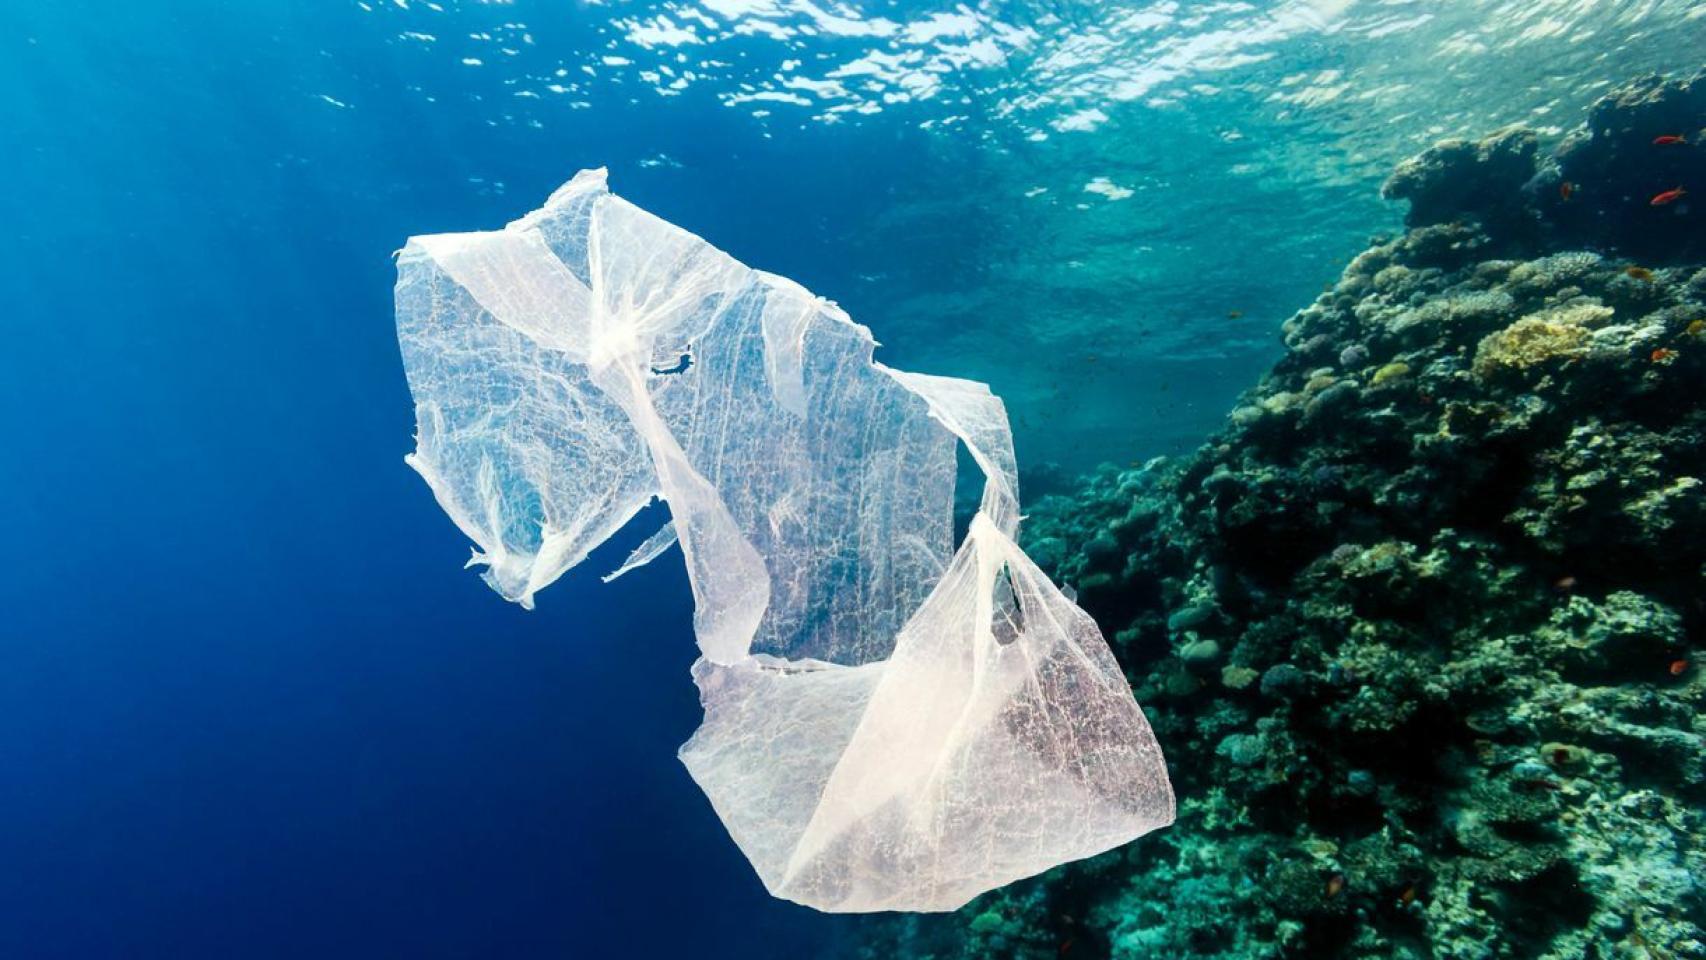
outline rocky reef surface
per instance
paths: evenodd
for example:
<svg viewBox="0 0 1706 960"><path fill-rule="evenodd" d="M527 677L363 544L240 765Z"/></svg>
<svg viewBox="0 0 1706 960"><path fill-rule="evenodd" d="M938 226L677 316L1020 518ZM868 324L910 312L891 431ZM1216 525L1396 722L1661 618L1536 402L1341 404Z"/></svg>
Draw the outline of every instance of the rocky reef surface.
<svg viewBox="0 0 1706 960"><path fill-rule="evenodd" d="M1203 957L1706 958L1706 520L1706 72L1688 80L1639 79L1595 104L1586 127L1543 155L1536 133L1510 128L1478 142L1446 141L1397 169L1384 193L1411 203L1406 233L1374 242L1317 301L1284 323L1285 357L1232 411L1223 430L1191 456L1096 474L1072 495L1045 498L1031 510L1026 546L1102 623L1167 752L1180 800L1178 824L1128 847L993 893L955 915L883 920L860 949L868 957Z"/></svg>

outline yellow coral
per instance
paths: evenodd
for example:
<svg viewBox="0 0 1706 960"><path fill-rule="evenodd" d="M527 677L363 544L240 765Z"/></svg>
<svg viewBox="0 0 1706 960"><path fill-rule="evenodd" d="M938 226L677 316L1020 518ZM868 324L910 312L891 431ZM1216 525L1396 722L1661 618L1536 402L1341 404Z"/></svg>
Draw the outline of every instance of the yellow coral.
<svg viewBox="0 0 1706 960"><path fill-rule="evenodd" d="M1222 669L1221 676L1223 685L1232 689L1245 689L1254 684L1260 677L1260 672L1249 667L1237 665L1228 665Z"/></svg>
<svg viewBox="0 0 1706 960"><path fill-rule="evenodd" d="M1373 278L1373 283L1376 289L1385 292L1407 286L1415 273L1407 267L1395 264L1384 268L1378 271Z"/></svg>
<svg viewBox="0 0 1706 960"><path fill-rule="evenodd" d="M1596 302L1584 302L1551 309L1531 316L1562 324L1571 324L1589 328L1599 327L1612 318L1615 312L1612 308Z"/></svg>
<svg viewBox="0 0 1706 960"><path fill-rule="evenodd" d="M1378 388L1406 378L1411 372L1409 365L1401 361L1386 364L1377 370L1370 380L1370 386Z"/></svg>
<svg viewBox="0 0 1706 960"><path fill-rule="evenodd" d="M1306 396L1313 396L1331 386L1336 382L1336 378L1330 374L1319 374L1310 378L1303 389Z"/></svg>
<svg viewBox="0 0 1706 960"><path fill-rule="evenodd" d="M1478 346L1472 370L1476 376L1485 379L1507 370L1523 370L1558 359L1570 359L1583 355L1590 327L1599 325L1612 317L1613 309L1597 303L1585 303L1555 308L1526 316L1507 327L1484 338Z"/></svg>

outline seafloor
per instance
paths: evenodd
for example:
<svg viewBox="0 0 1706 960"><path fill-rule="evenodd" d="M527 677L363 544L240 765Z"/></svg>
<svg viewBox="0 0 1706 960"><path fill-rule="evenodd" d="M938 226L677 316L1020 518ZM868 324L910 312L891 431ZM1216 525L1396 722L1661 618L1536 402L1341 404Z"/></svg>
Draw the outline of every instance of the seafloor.
<svg viewBox="0 0 1706 960"><path fill-rule="evenodd" d="M1331 289L1284 324L1285 357L1236 405L1222 431L1190 456L1096 474L1075 492L1034 505L1026 546L1100 621L1165 747L1180 800L1178 823L1122 849L983 897L956 915L880 921L862 949L871 958L1458 957L1706 958L1706 482L1706 71L1689 80L1637 79L1597 102L1585 127L1543 153L1539 135L1520 128L1438 145L1396 169L1384 194L1411 204L1404 235L1374 240Z"/></svg>

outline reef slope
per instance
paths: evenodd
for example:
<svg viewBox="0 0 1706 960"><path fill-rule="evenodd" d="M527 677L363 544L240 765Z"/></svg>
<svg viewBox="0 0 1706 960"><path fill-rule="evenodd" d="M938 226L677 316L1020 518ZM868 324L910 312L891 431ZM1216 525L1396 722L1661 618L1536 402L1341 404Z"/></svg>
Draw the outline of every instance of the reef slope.
<svg viewBox="0 0 1706 960"><path fill-rule="evenodd" d="M959 957L1706 957L1706 649L1706 226L1693 190L1706 191L1706 73L1684 82L1648 77L1615 90L1593 107L1588 125L1544 155L1536 133L1511 128L1478 142L1445 142L1399 167L1384 193L1412 204L1404 235L1375 240L1329 291L1284 324L1285 357L1233 410L1223 430L1192 456L1094 475L1077 492L1037 503L1026 528L1028 547L1103 625L1168 754L1180 799L1178 824L1133 846L985 897L947 920L897 919L873 930L865 955Z"/></svg>

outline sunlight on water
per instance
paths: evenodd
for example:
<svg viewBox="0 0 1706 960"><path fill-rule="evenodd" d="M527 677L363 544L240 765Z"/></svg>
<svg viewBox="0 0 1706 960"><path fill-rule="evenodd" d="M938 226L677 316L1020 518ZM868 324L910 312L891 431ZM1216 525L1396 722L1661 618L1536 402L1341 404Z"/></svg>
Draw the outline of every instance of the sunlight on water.
<svg viewBox="0 0 1706 960"><path fill-rule="evenodd" d="M398 40L429 46L469 67L492 66L512 97L540 100L647 93L667 98L698 90L770 124L849 122L915 105L904 121L939 129L1001 121L1029 140L1096 130L1125 102L1161 108L1235 91L1256 95L1281 110L1356 103L1392 122L1423 106L1411 97L1483 80L1497 81L1458 104L1431 103L1437 130L1526 111L1542 115L1602 83L1579 69L1601 59L1663 61L1690 48L1690 25L1706 15L1685 0L1614 4L1561 0L1493 4L1423 0L1291 0L1282 3L981 5L827 4L804 0L707 0L701 3L580 4L551 16L588 22L603 43L569 51L540 44L532 26L513 18L514 4L361 0L360 8L398 22ZM505 111L506 120L544 121L549 109ZM1577 76L1580 86L1533 89L1532 81Z"/></svg>
<svg viewBox="0 0 1706 960"><path fill-rule="evenodd" d="M546 128L603 106L660 120L718 108L747 117L750 137L768 139L815 127L922 133L935 139L907 183L847 185L887 196L882 213L849 225L843 237L878 250L926 233L951 246L962 269L914 270L906 254L861 274L865 289L825 291L876 311L899 360L990 380L1014 405L1020 444L1034 456L1081 467L1105 458L1180 450L1204 435L1275 350L1277 324L1327 283L1372 231L1397 222L1375 190L1391 165L1433 140L1524 121L1554 134L1579 121L1584 105L1616 78L1685 61L1706 32L1702 6L1681 0L1636 3L1300 0L1277 3L861 4L785 0L568 4L545 12L515 4L361 0L419 70L412 94L461 109L472 103L491 125ZM681 159L656 150L637 162L642 169L677 170ZM338 89L321 96L339 106L359 99Z"/></svg>

